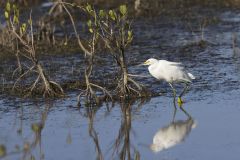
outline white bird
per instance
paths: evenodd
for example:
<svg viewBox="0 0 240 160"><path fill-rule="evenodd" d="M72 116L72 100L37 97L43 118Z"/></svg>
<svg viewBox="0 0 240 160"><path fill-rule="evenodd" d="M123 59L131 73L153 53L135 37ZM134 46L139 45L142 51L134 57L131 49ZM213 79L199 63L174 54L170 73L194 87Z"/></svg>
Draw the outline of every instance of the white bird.
<svg viewBox="0 0 240 160"><path fill-rule="evenodd" d="M157 152L167 149L176 145L182 142L191 131L192 129L196 127L197 124L195 122L192 118L190 118L184 121L180 120L175 122L173 122L167 126L160 129L159 130L154 136L153 138L153 142L150 146L150 149L155 152Z"/></svg>
<svg viewBox="0 0 240 160"><path fill-rule="evenodd" d="M148 69L151 75L157 79L160 80L164 80L169 83L170 87L172 88L174 97L174 102L175 100L176 94L176 90L174 89L173 84L175 82L182 82L186 84L186 86L182 92L179 96L178 101L180 103L182 103L181 96L185 93L188 88L189 85L195 77L190 73L187 72L184 68L182 64L183 63L176 62L172 62L165 60L159 60L152 58L151 58L146 61L145 61L143 65L147 65L149 66Z"/></svg>

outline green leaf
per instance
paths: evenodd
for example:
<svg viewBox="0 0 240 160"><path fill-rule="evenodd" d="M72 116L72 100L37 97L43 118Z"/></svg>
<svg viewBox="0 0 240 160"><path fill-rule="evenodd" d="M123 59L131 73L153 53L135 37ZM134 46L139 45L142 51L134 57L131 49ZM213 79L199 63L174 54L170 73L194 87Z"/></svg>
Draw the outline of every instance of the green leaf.
<svg viewBox="0 0 240 160"><path fill-rule="evenodd" d="M26 27L27 27L26 23L24 23L23 22L22 27L24 33L26 31Z"/></svg>
<svg viewBox="0 0 240 160"><path fill-rule="evenodd" d="M19 16L19 10L18 9L14 11L14 13L18 18Z"/></svg>
<svg viewBox="0 0 240 160"><path fill-rule="evenodd" d="M6 4L6 11L10 12L11 8L11 4L8 2Z"/></svg>
<svg viewBox="0 0 240 160"><path fill-rule="evenodd" d="M105 11L104 10L100 10L99 13L99 17L102 18L106 15Z"/></svg>
<svg viewBox="0 0 240 160"><path fill-rule="evenodd" d="M111 19L115 21L117 16L115 11L111 10L109 10L109 15Z"/></svg>
<svg viewBox="0 0 240 160"><path fill-rule="evenodd" d="M92 33L93 33L93 29L91 28L89 28L89 32Z"/></svg>
<svg viewBox="0 0 240 160"><path fill-rule="evenodd" d="M30 18L28 21L29 25L32 25L32 20Z"/></svg>
<svg viewBox="0 0 240 160"><path fill-rule="evenodd" d="M98 40L99 36L99 32L96 32L96 40Z"/></svg>
<svg viewBox="0 0 240 160"><path fill-rule="evenodd" d="M75 7L79 6L75 3L72 3L73 8L74 7Z"/></svg>
<svg viewBox="0 0 240 160"><path fill-rule="evenodd" d="M87 4L86 9L89 13L90 11L91 13L92 9L91 5Z"/></svg>
<svg viewBox="0 0 240 160"><path fill-rule="evenodd" d="M92 7L91 5L87 4L86 9L89 14L94 17L95 13L95 11Z"/></svg>
<svg viewBox="0 0 240 160"><path fill-rule="evenodd" d="M132 31L128 31L128 36L127 41L131 42L133 38L133 32Z"/></svg>
<svg viewBox="0 0 240 160"><path fill-rule="evenodd" d="M14 23L18 24L19 22L19 20L17 16L15 14L13 18L13 23Z"/></svg>
<svg viewBox="0 0 240 160"><path fill-rule="evenodd" d="M92 22L93 21L89 20L87 22L88 27L91 27L92 26Z"/></svg>
<svg viewBox="0 0 240 160"><path fill-rule="evenodd" d="M120 13L124 16L125 16L127 12L127 8L126 5L121 5L119 8Z"/></svg>
<svg viewBox="0 0 240 160"><path fill-rule="evenodd" d="M132 31L128 31L128 37L132 37L133 33L132 35Z"/></svg>
<svg viewBox="0 0 240 160"><path fill-rule="evenodd" d="M17 8L17 7L14 3L13 6L13 10L15 10L16 12Z"/></svg>
<svg viewBox="0 0 240 160"><path fill-rule="evenodd" d="M6 11L4 13L6 19L9 19L9 13L10 12Z"/></svg>
<svg viewBox="0 0 240 160"><path fill-rule="evenodd" d="M25 24L27 23L23 23L20 28L20 34L23 35L23 34L26 30L27 25Z"/></svg>

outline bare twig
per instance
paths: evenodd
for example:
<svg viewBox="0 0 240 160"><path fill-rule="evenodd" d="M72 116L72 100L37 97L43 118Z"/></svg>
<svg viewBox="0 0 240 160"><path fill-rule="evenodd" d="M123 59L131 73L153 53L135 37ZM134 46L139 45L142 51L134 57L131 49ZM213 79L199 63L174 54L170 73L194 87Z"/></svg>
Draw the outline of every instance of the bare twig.
<svg viewBox="0 0 240 160"><path fill-rule="evenodd" d="M63 6L63 7L67 13L71 21L74 31L76 37L79 45L82 50L83 50L85 54L90 55L92 54L84 47L82 43L79 35L76 28L75 22L71 14L65 5L65 4L69 4L67 3L58 2Z"/></svg>

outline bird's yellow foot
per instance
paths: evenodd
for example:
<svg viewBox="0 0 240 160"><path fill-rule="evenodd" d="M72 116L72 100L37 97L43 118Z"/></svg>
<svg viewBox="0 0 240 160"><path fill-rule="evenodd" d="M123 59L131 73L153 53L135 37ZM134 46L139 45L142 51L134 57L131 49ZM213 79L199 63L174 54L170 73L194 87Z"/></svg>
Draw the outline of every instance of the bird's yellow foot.
<svg viewBox="0 0 240 160"><path fill-rule="evenodd" d="M183 102L184 103L181 98L182 97L178 97L177 101L179 106L182 106Z"/></svg>

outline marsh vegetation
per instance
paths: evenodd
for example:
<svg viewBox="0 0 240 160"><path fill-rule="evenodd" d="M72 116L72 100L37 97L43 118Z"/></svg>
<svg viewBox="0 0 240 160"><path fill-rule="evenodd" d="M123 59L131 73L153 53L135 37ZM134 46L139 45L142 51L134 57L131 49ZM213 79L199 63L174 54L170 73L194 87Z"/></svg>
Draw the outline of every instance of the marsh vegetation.
<svg viewBox="0 0 240 160"><path fill-rule="evenodd" d="M45 70L40 59L41 57L41 45L54 45L57 43L62 43L62 45L68 45L68 41L71 31L65 32L64 36L66 40L63 42L57 42L54 33L54 29L58 24L51 24L45 23L46 19L59 19L60 23L65 23L64 21L68 18L66 21L71 22L70 26L75 36L71 42L75 40L78 44L84 68L83 76L79 75L85 89L78 95L79 105L81 97L85 98L87 103L95 104L99 104L101 100L105 100L110 99L111 101L118 96L123 97L134 97L146 95L142 90L142 86L129 75L128 66L126 59L126 51L133 39L133 32L131 28L132 22L128 16L128 10L126 5L121 5L115 9L97 9L89 4L78 5L74 3L65 2L60 0L51 4L51 6L46 17L42 16L40 20L35 22L32 19L32 10L29 14L29 18L22 20L19 7L16 3L6 2L4 14L6 25L2 31L3 35L2 40L6 35L8 43L2 43L3 47L11 47L12 51L16 58L17 68L12 72L15 79L12 89L14 93L20 92L25 97L29 96L42 95L45 97L58 97L64 95L64 91L60 84L50 79ZM116 83L112 83L107 86L101 86L93 81L94 74L98 73L96 65L96 61L102 63L103 57L118 67L117 72L113 73L116 77ZM76 25L80 23L85 23L83 29L79 30ZM82 16L83 20L72 16L76 12ZM45 41L48 43L42 44L37 41ZM116 87L111 87L111 91L108 91L110 85ZM101 80L103 84L106 79L103 78ZM66 31L66 26L59 26L64 28ZM87 30L83 34L82 30ZM36 24L41 24L40 27ZM65 84L66 88L69 86Z"/></svg>

